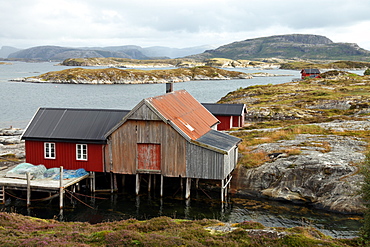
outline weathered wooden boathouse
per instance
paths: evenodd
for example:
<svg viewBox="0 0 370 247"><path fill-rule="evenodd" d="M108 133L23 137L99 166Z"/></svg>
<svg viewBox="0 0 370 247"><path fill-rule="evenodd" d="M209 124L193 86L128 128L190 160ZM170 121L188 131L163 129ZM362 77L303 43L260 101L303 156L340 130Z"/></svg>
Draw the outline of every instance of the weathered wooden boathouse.
<svg viewBox="0 0 370 247"><path fill-rule="evenodd" d="M231 178L230 174L234 169L237 163L239 138L214 130L219 122L209 111L185 90L181 90L154 97L144 99L130 111L116 127L111 130L108 136L108 149L106 149L106 171L121 174L136 174L136 192L139 192L141 174L160 175L161 179L161 196L163 192L163 177L178 177L186 179L186 198L190 196L191 179L205 179L220 180L222 185L222 196L226 185Z"/></svg>
<svg viewBox="0 0 370 247"><path fill-rule="evenodd" d="M190 196L191 181L202 179L217 180L221 181L221 199L224 200L226 189L231 179L231 173L237 164L239 138L217 131L216 127L219 122L205 107L184 90L180 90L155 97L144 99L130 111L120 110L80 109L56 108L40 108L36 113L26 129L22 137L25 141L26 153L26 162L34 164L43 164L48 168L62 166L66 169L74 169L83 168L87 171L94 172L109 172L115 179L116 174L136 176L136 193L139 194L141 177L149 176L148 190L153 182L160 178L160 195L163 195L163 177L178 178L186 181L186 199Z"/></svg>

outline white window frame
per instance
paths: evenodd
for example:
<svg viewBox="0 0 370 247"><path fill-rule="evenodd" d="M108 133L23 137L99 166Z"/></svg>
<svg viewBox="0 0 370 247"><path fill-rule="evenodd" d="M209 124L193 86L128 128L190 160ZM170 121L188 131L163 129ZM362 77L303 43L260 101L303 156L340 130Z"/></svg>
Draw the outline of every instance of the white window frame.
<svg viewBox="0 0 370 247"><path fill-rule="evenodd" d="M56 147L55 143L47 142L45 142L44 145L44 158L47 159L56 159Z"/></svg>
<svg viewBox="0 0 370 247"><path fill-rule="evenodd" d="M76 144L76 160L83 161L87 161L88 159L88 145L86 144Z"/></svg>

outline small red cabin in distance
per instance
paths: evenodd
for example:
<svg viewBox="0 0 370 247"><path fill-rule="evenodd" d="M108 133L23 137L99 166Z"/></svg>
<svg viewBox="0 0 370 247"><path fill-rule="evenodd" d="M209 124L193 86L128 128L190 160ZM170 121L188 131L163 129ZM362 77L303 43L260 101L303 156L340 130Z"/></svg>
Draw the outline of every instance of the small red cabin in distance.
<svg viewBox="0 0 370 247"><path fill-rule="evenodd" d="M245 122L246 107L245 104L226 104L206 103L202 103L203 106L217 118L220 122L217 126L217 130L229 130L234 127L243 127Z"/></svg>
<svg viewBox="0 0 370 247"><path fill-rule="evenodd" d="M73 170L83 168L87 171L104 172L104 153L107 143L107 139L105 136L109 130L119 123L122 119L129 111L123 110L83 109L53 108L39 108L35 115L22 135L22 139L25 140L26 162L36 165L42 164L47 168L51 168L63 166L64 169L69 169Z"/></svg>
<svg viewBox="0 0 370 247"><path fill-rule="evenodd" d="M321 78L319 69L302 69L300 73L301 73L301 79L305 79L306 77L315 78Z"/></svg>

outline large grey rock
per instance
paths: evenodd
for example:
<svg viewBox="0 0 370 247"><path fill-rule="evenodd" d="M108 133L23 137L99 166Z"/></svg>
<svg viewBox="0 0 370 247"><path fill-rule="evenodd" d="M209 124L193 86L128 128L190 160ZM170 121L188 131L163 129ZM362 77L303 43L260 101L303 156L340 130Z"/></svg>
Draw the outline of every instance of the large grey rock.
<svg viewBox="0 0 370 247"><path fill-rule="evenodd" d="M268 198L278 200L290 201L296 203L304 203L328 210L345 213L360 213L364 208L359 191L363 178L358 172L358 167L354 164L359 164L364 160L365 156L362 152L365 150L367 143L358 138L352 137L331 135L327 136L302 134L297 136L294 140L286 140L275 143L267 143L256 146L253 152L258 152L263 151L267 153L275 152L286 149L300 147L302 152L298 155L280 155L274 160L255 168L247 169L243 167L238 168L235 173L236 177L234 184L237 193L242 194ZM326 143L327 147L323 148L319 143Z"/></svg>

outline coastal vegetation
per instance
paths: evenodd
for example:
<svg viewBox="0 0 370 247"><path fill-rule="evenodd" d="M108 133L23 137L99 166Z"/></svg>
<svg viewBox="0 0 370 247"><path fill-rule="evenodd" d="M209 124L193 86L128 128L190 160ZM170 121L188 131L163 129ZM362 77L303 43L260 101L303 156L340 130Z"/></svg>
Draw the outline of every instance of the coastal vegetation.
<svg viewBox="0 0 370 247"><path fill-rule="evenodd" d="M280 65L280 69L295 70L300 70L304 68L319 69L331 69L335 70L352 69L368 69L370 66L370 62L343 61L327 62L329 63L316 62L316 63L305 61L294 61L290 62L282 63Z"/></svg>
<svg viewBox="0 0 370 247"><path fill-rule="evenodd" d="M235 131L233 134L243 139L240 150L244 155L241 159L240 163L247 167L252 167L260 165L270 160L267 153L255 152L250 152L252 147L259 144L291 139L298 134L311 134L328 135L332 134L345 135L354 135L365 139L370 144L370 135L368 131L346 131L340 132L332 130L327 130L311 123L316 123L336 121L359 120L361 117L370 115L369 103L370 99L370 77L366 76L360 76L343 72L339 77L337 73L331 72L322 76L327 78L305 80L277 85L260 85L241 88L228 94L219 101L219 103L245 103L248 107L247 119L249 120L248 125L243 128L245 130L271 129L275 128L275 131ZM293 150L275 150L280 152L284 151L290 155L299 153L299 147Z"/></svg>
<svg viewBox="0 0 370 247"><path fill-rule="evenodd" d="M0 212L0 237L2 246L262 246L331 246L363 246L362 239L335 239L324 235L313 227L275 228L266 228L260 223L248 221L232 224L224 223L214 220L196 220L192 221L172 219L167 217L159 217L144 221L140 221L133 219L93 224L82 222L61 222L54 220L46 220L10 213Z"/></svg>

